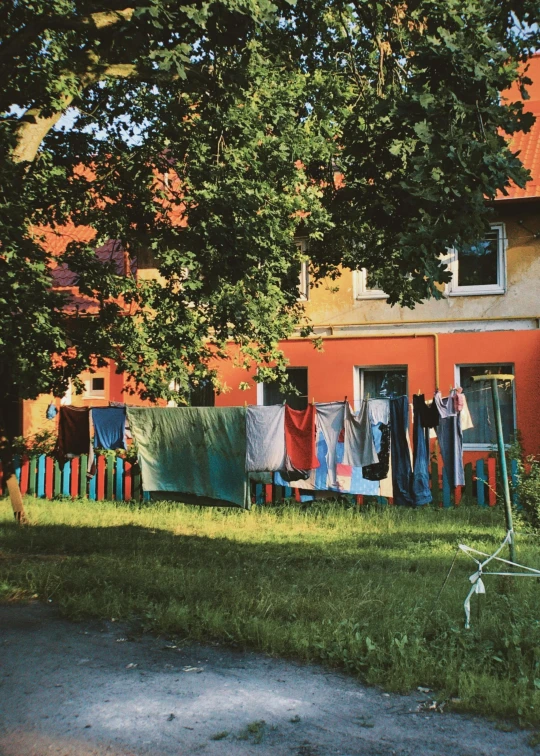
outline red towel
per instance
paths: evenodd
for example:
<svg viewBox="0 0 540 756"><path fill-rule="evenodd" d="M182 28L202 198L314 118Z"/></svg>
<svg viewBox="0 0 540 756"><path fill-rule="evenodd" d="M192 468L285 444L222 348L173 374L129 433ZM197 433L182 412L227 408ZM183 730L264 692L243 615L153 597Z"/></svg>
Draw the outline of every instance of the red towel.
<svg viewBox="0 0 540 756"><path fill-rule="evenodd" d="M310 470L320 466L316 453L315 439L316 435L316 407L310 404L306 410L293 410L287 405L285 409L285 429L286 451L292 465L299 470Z"/></svg>

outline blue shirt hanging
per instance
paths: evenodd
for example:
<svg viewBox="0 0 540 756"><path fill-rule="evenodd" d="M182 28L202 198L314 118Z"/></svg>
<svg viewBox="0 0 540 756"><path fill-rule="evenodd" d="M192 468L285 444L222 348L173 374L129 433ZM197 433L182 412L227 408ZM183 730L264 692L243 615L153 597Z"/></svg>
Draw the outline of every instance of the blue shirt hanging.
<svg viewBox="0 0 540 756"><path fill-rule="evenodd" d="M126 414L125 408L110 407L92 408L92 419L94 427L94 447L104 449L126 449L125 436Z"/></svg>
<svg viewBox="0 0 540 756"><path fill-rule="evenodd" d="M49 420L53 420L56 416L58 413L58 411L54 403L51 402L48 406L46 413L46 419Z"/></svg>

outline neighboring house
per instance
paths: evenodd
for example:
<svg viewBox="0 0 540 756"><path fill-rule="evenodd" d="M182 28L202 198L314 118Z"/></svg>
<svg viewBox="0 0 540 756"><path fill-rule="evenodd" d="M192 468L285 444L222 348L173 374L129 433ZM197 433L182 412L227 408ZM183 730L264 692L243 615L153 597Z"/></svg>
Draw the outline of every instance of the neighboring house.
<svg viewBox="0 0 540 756"><path fill-rule="evenodd" d="M445 395L452 386L462 386L467 396L475 427L464 432L465 449L469 459L484 455L491 449L494 436L490 392L472 381L473 375L494 371L515 374L515 381L500 390L505 437L509 442L519 429L526 454L540 452L540 296L540 56L532 57L528 74L534 81L526 107L539 117L531 131L513 138L512 147L533 174L525 189L510 188L508 196L497 197L491 229L480 246L458 252L449 250L448 260L453 276L442 300L430 300L413 309L388 306L384 293L370 288L367 271L343 271L337 293L331 286L309 289L307 265L303 267L299 292L317 335L323 338L323 351L316 351L310 339L292 338L281 345L290 362L290 376L301 395L289 398L292 405L301 408L309 401L333 401L347 399L356 405L365 397L423 393L429 398L438 386ZM258 384L230 361L220 363L220 376L230 390L215 397L216 405L270 404L284 399L273 386ZM81 375L87 389L81 397L72 396L73 404L98 406L123 399L124 377L116 374L112 363L108 368ZM35 402L24 402L24 434L53 425L44 416L51 397L42 397ZM113 259L123 272L146 278L152 270L138 270L113 243L97 252ZM55 273L57 285L72 286L69 270ZM88 233L88 230L72 228L70 233ZM251 387L245 390L238 388L244 381ZM511 98L519 99L517 88Z"/></svg>

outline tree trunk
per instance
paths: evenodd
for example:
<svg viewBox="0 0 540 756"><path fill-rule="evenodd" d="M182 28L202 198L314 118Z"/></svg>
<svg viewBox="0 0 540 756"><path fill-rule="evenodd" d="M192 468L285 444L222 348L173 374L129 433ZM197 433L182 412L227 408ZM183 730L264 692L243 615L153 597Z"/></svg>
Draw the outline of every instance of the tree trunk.
<svg viewBox="0 0 540 756"><path fill-rule="evenodd" d="M20 433L20 401L12 385L6 392L5 384L3 394L0 398L0 461L2 465L2 473L10 498L15 519L22 524L27 521L23 500L13 462L13 451L12 442L14 437Z"/></svg>

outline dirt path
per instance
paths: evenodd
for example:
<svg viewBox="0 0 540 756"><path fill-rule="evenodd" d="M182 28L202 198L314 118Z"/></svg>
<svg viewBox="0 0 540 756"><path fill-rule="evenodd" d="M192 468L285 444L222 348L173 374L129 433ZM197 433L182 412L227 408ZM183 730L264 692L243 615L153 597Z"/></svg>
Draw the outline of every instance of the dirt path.
<svg viewBox="0 0 540 756"><path fill-rule="evenodd" d="M0 756L182 756L187 753L208 756L280 755L295 756L510 756L534 756L525 732L502 732L482 719L455 715L418 712L417 707L429 695L388 696L337 673L219 647L187 646L181 649L154 637L131 638L126 628L110 622L74 624L61 619L52 608L34 604L26 606L0 606Z"/></svg>

